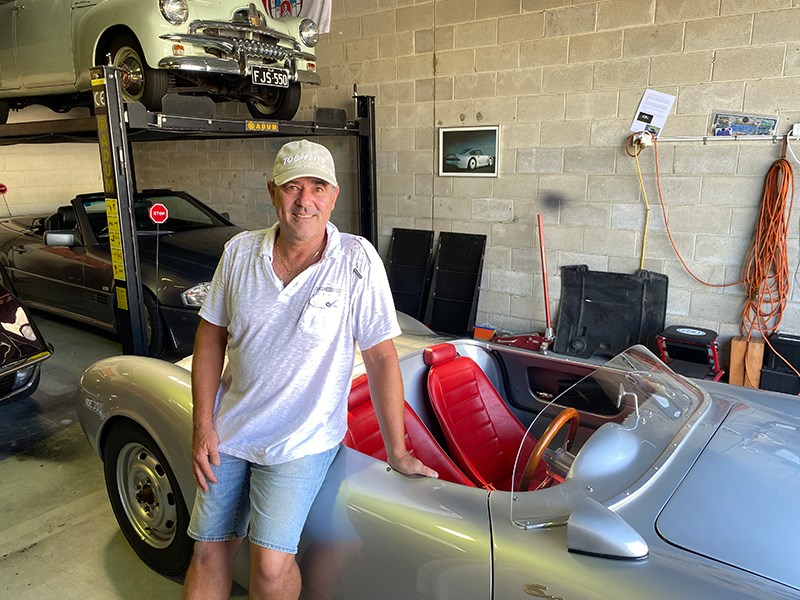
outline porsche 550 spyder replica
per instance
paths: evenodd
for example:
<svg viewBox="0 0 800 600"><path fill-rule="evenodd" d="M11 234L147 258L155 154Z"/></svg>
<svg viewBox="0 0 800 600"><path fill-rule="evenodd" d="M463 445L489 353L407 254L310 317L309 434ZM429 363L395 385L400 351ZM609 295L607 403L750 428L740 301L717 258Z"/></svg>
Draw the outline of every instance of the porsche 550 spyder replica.
<svg viewBox="0 0 800 600"><path fill-rule="evenodd" d="M575 598L724 599L800 598L800 536L800 404L790 396L686 379L670 370L647 349L637 345L600 366L471 339L442 340L411 320L403 319L404 335L396 340L405 385L407 444L414 454L439 472L439 479L403 476L388 468L363 369L357 363L347 409L349 430L304 531L300 560L307 586L327 586L322 596L359 600ZM86 435L103 460L109 496L120 526L139 556L156 571L175 574L186 568L192 546L185 529L195 488L190 469L191 422L190 357L176 364L140 357L113 357L94 364L84 373L76 403ZM338 566L334 575L315 582L314 559Z"/></svg>

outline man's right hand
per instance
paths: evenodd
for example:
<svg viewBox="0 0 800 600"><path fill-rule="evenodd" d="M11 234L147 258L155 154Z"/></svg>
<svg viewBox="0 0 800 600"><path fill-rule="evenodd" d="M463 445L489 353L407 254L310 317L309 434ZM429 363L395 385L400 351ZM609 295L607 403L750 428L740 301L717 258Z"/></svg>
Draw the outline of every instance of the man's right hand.
<svg viewBox="0 0 800 600"><path fill-rule="evenodd" d="M210 428L200 431L196 430L193 432L192 451L192 466L195 479L199 487L204 491L208 492L208 483L216 483L217 480L210 465L219 466L220 460L218 449L219 440L218 435L215 429Z"/></svg>

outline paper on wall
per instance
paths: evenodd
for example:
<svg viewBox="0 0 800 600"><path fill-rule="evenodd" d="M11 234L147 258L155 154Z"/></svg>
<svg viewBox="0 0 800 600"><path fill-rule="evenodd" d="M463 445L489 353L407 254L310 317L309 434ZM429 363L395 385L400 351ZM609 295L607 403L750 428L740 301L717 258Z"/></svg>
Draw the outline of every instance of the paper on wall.
<svg viewBox="0 0 800 600"><path fill-rule="evenodd" d="M262 0L265 7L270 16L274 18L289 17L306 17L315 21L319 28L320 33L326 33L330 31L331 12L332 0Z"/></svg>
<svg viewBox="0 0 800 600"><path fill-rule="evenodd" d="M644 93L631 127L631 131L648 131L653 134L656 138L660 135L675 100L675 96L650 89L646 89Z"/></svg>

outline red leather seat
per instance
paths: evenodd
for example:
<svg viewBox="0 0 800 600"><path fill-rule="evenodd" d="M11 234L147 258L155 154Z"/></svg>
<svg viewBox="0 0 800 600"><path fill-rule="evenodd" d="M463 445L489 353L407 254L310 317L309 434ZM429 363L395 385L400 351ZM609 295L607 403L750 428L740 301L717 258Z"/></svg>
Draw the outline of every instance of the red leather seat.
<svg viewBox="0 0 800 600"><path fill-rule="evenodd" d="M370 395L367 376L361 375L353 381L348 399L348 430L342 443L348 447L363 453L385 461L387 455ZM406 434L405 436L406 446L412 454L425 464L438 472L440 479L472 487L475 485L457 468L410 406L406 403L404 418Z"/></svg>
<svg viewBox="0 0 800 600"><path fill-rule="evenodd" d="M425 364L429 366L428 389L432 406L444 433L452 458L462 471L479 486L508 491L512 489L514 465L520 444L525 440L518 470L520 475L537 442L535 438L526 434L526 429L511 412L483 371L471 358L457 355L456 347L448 342L425 348L423 356ZM533 478L533 488L545 477L545 468L542 463Z"/></svg>

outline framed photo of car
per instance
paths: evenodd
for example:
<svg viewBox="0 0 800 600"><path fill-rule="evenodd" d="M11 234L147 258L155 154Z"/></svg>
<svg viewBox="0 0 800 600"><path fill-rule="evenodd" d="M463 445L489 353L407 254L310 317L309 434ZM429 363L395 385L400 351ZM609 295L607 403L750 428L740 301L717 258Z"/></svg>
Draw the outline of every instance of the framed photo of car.
<svg viewBox="0 0 800 600"><path fill-rule="evenodd" d="M499 126L482 126L480 127L445 127L439 128L439 176L490 177L498 177Z"/></svg>

